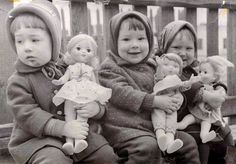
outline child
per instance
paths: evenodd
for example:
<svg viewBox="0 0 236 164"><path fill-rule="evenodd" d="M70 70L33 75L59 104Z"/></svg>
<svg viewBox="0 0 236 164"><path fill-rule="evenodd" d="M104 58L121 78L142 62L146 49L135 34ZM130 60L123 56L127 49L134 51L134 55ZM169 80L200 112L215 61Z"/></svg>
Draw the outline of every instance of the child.
<svg viewBox="0 0 236 164"><path fill-rule="evenodd" d="M105 88L101 86L96 83L96 78L94 72L94 68L98 67L98 61L96 53L97 49L97 45L94 39L88 35L84 34L80 34L75 36L69 41L68 46L68 52L65 58L65 63L69 65L66 72L60 79L51 81L56 85L60 85L65 84L60 90L53 98L54 104L58 106L65 101L65 105L64 109L66 121L77 120L81 122L87 122L88 118L88 112L85 110L75 110L74 108L78 103L82 106L93 101L97 101L103 105L111 96L111 89ZM74 153L79 153L89 146L85 140L81 140L70 138L66 138L66 142L62 147L70 156Z"/></svg>
<svg viewBox="0 0 236 164"><path fill-rule="evenodd" d="M214 104L214 106L209 105L208 103L204 102L201 101L196 103L196 104L190 111L191 114L186 115L181 122L178 123L178 129L184 129L189 125L196 122L200 122L201 126L200 137L203 143L209 142L209 141L213 140L216 136L216 134L214 130L210 131L211 127L211 123L220 126L225 126L221 113L221 105L224 101L226 96L226 93L225 88L221 87L221 82L224 71L223 67L227 67L227 66L231 67L235 66L232 63L220 56L210 56L212 57L207 57L207 59L199 63L199 75L200 75L203 82L204 87L202 88L205 92L208 91L210 95L216 96L222 99L223 100L218 103L220 104Z"/></svg>
<svg viewBox="0 0 236 164"><path fill-rule="evenodd" d="M160 151L157 146L152 124L151 119L151 114L154 108L162 109L168 111L174 111L178 109L182 103L182 98L176 94L172 96L166 95L160 95L154 96L152 92L154 85L155 62L152 62L150 57L153 45L153 34L149 19L144 15L135 11L128 11L117 14L110 19L110 50L107 57L102 64L98 74L101 85L112 89L112 95L107 105L106 112L103 118L103 134L108 140L115 150L121 159L121 163L133 163L137 164L146 163L160 163ZM185 147L184 146L173 154L178 162L184 164L199 163L197 146L193 144L191 146ZM178 138L184 141L184 145L188 145L187 141L191 143L196 141L189 135L183 132L175 134Z"/></svg>
<svg viewBox="0 0 236 164"><path fill-rule="evenodd" d="M158 47L157 55L160 56L166 53L176 53L182 58L183 62L183 69L181 79L183 80L187 80L193 75L197 75L196 69L198 62L195 58L197 54L197 40L196 33L193 26L189 23L185 21L174 21L166 25L161 34L159 38L158 43L159 49ZM224 126L212 126L216 133L218 133L217 136L218 141L207 145L205 144L201 144L201 140L199 136L200 126L196 124L189 126L185 131L192 135L195 139L197 141L200 153L201 163L207 163L207 162L211 163L223 162L227 146L229 145L233 145L232 135L231 134L228 125ZM184 92L185 101L188 105L178 111L178 121L182 120L185 115L189 114L189 108L194 107L197 100L203 99L211 105L213 105L222 101L213 96L204 96L200 88L204 86L200 82L192 85L191 89ZM209 152L207 152L210 147L210 155L208 161L208 156Z"/></svg>
<svg viewBox="0 0 236 164"><path fill-rule="evenodd" d="M31 2L19 5L8 13L6 28L9 40L18 57L15 67L17 71L8 79L7 94L7 100L14 117L14 126L9 144L9 150L12 156L17 163L56 163L67 164L80 161L95 163L116 163L116 157L111 148L103 137L92 132L88 132L88 124L84 122L73 121L65 122L63 114L63 105L56 107L52 103L52 99L55 90L60 89L51 83L51 79L57 79L63 75L63 71L55 64L59 55L61 43L61 30L59 14L56 8L51 2L43 0L35 0ZM85 139L88 134L87 140L89 144L88 148L80 154L76 154L70 157L65 155L61 148L64 141L62 136L80 139ZM92 114L98 116L102 111L102 107L93 101L84 108L95 112Z"/></svg>
<svg viewBox="0 0 236 164"><path fill-rule="evenodd" d="M175 94L180 94L182 97L181 92L182 92L190 88L193 82L197 80L197 78L193 77L188 81L182 82L179 77L181 75L183 64L182 60L177 54L173 53L168 53L156 58L158 64L155 78L156 83L154 87L154 91L155 95L167 94L171 96ZM168 154L175 152L183 146L183 142L179 139L174 139L176 131L177 119L177 111L170 113L166 112L161 109L154 109L152 115L152 120L157 140L159 147L162 151L167 151Z"/></svg>

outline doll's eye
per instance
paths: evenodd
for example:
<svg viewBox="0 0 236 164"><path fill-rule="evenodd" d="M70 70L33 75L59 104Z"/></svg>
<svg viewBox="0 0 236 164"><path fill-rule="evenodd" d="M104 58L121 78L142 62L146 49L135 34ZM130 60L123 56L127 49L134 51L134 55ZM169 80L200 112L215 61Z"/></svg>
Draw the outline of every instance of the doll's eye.
<svg viewBox="0 0 236 164"><path fill-rule="evenodd" d="M81 48L79 47L76 48L79 52Z"/></svg>
<svg viewBox="0 0 236 164"><path fill-rule="evenodd" d="M87 49L87 52L91 52L91 49Z"/></svg>

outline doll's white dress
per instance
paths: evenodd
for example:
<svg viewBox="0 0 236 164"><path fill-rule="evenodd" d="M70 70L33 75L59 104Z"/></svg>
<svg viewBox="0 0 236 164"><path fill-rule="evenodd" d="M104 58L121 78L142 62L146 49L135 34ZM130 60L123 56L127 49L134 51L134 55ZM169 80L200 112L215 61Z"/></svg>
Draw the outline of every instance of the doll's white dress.
<svg viewBox="0 0 236 164"><path fill-rule="evenodd" d="M70 74L70 81L66 82L53 98L53 101L55 105L59 105L65 101L65 100L69 100L79 104L83 104L88 103L94 101L98 101L102 104L104 104L108 101L111 96L111 92L112 93L110 88L106 88L98 84L94 81L95 77L94 73L94 69L90 66L83 63L76 63L76 64L68 66L68 67Z"/></svg>

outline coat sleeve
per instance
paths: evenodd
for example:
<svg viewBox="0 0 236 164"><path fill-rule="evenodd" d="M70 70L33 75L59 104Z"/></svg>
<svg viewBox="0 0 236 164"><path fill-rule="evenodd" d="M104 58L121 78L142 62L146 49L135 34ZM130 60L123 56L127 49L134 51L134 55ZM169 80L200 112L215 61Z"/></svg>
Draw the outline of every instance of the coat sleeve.
<svg viewBox="0 0 236 164"><path fill-rule="evenodd" d="M45 126L47 122L53 115L46 111L42 110L36 102L32 93L31 88L27 79L21 76L16 75L9 78L7 88L7 102L13 114L13 116L16 122L23 130L28 132L36 136L40 137L43 135L43 131Z"/></svg>
<svg viewBox="0 0 236 164"><path fill-rule="evenodd" d="M142 112L142 110L147 110L151 111L153 103L154 95L148 94L147 93L134 88L134 87L130 85L125 74L122 69L113 65L107 65L106 67L102 67L99 71L98 75L100 84L104 86L112 89L112 97L110 98L110 102L121 109L128 110L130 110L137 113Z"/></svg>

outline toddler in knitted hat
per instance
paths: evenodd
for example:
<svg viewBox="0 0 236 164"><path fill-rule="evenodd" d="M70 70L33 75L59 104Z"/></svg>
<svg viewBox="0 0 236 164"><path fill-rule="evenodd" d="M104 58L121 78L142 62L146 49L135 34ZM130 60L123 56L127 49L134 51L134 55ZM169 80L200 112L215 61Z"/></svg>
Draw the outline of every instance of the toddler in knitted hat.
<svg viewBox="0 0 236 164"><path fill-rule="evenodd" d="M6 23L6 29L9 41L17 55L17 59L15 67L16 71L8 80L7 91L7 102L13 114L14 122L14 126L9 144L9 150L12 156L17 163L33 163L37 161L39 163L57 163L55 157L62 163L72 163L72 159L66 156L61 150L62 144L60 140L64 137L79 138L85 138L88 133L88 123L68 122L63 121L63 109L60 107L56 108L52 103L52 98L57 87L50 80L60 78L63 74L63 70L55 64L59 55L61 44L61 24L59 14L56 8L51 2L44 0L34 0L32 2L21 4L14 8L8 13Z"/></svg>

